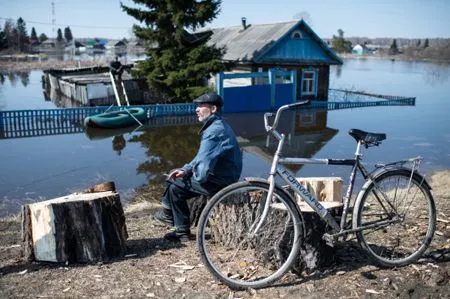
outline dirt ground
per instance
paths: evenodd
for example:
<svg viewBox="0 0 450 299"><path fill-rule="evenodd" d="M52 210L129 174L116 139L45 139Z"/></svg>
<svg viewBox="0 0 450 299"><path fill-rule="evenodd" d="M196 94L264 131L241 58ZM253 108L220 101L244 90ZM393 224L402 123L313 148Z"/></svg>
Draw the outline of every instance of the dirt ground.
<svg viewBox="0 0 450 299"><path fill-rule="evenodd" d="M329 268L304 275L300 277L290 273L272 287L257 290L233 291L226 286L215 281L202 264L194 241L186 244L167 242L162 237L166 231L153 223L149 216L157 206L148 202L125 206L126 221L129 237L127 241L127 256L107 262L95 264L78 264L26 263L22 257L20 216L0 220L0 298L82 297L95 298L125 297L134 298L303 298L450 298L450 206L447 202L450 198L450 171L436 172L430 179L437 207L437 230L431 246L424 257L416 264L394 269L383 269L373 265L356 243L348 242L337 246L337 262Z"/></svg>

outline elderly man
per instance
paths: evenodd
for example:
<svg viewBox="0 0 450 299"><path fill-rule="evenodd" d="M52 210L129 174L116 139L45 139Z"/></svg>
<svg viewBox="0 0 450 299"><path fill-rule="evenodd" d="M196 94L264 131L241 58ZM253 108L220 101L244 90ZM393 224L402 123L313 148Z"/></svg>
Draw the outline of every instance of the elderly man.
<svg viewBox="0 0 450 299"><path fill-rule="evenodd" d="M199 132L201 139L200 146L197 154L191 162L178 169L171 171L168 177L166 190L163 195L162 204L163 208L154 215L153 219L165 225L172 227L172 231L164 236L166 239L184 241L191 239L190 228L190 214L187 200L201 195L212 195L224 187L239 180L242 169L242 154L232 128L220 117L223 101L221 97L215 93L211 92L203 95L194 100L197 105L196 112L198 119L203 125Z"/></svg>

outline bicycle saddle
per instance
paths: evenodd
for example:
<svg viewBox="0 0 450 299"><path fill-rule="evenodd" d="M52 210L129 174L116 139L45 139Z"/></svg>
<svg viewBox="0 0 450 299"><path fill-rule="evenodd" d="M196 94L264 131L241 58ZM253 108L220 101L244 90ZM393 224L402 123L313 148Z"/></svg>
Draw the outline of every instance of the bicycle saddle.
<svg viewBox="0 0 450 299"><path fill-rule="evenodd" d="M361 141L366 147L371 146L378 146L381 142L381 141L386 139L386 134L382 133L375 133L367 132L357 129L350 129L349 131L349 135L351 135L357 142Z"/></svg>

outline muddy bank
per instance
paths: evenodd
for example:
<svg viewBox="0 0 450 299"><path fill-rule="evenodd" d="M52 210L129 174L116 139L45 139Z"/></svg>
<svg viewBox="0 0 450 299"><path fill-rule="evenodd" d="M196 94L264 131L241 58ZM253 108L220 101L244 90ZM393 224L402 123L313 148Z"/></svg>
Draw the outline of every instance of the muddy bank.
<svg viewBox="0 0 450 299"><path fill-rule="evenodd" d="M148 217L159 206L146 200L126 207L126 218L129 237L127 242L128 252L126 257L95 265L77 264L25 263L22 259L22 250L20 244L20 218L0 219L0 298L24 297L28 298L45 297L69 297L108 298L112 297L147 298L450 298L450 171L442 171L430 177L437 208L437 230L432 243L424 258L416 264L394 269L385 269L374 266L355 242L348 242L337 247L337 263L326 269L298 277L292 274L288 274L274 286L266 289L235 292L215 281L201 264L195 241L185 245L164 241L162 237L166 230L155 225ZM185 264L192 267L179 267Z"/></svg>

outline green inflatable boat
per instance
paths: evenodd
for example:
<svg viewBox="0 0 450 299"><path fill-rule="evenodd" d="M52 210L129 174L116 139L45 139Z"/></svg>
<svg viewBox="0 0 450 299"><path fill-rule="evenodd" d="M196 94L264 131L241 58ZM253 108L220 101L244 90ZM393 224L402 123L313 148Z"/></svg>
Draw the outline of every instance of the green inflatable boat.
<svg viewBox="0 0 450 299"><path fill-rule="evenodd" d="M110 128L122 128L138 124L136 119L143 123L147 117L146 112L143 108L139 107L134 107L132 108L126 108L126 110L107 112L87 117L84 120L84 127Z"/></svg>

